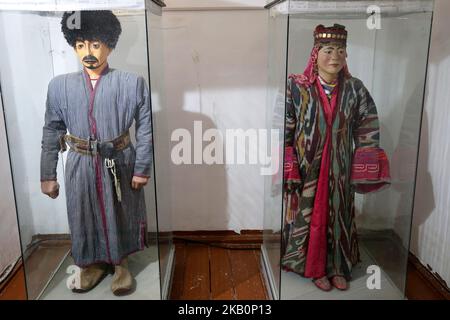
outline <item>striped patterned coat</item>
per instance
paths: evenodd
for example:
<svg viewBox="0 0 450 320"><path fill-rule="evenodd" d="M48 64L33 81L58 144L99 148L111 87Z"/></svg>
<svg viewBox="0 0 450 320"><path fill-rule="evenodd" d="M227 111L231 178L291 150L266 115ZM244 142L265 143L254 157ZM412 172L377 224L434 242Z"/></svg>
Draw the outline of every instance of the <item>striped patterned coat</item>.
<svg viewBox="0 0 450 320"><path fill-rule="evenodd" d="M379 125L375 103L362 81L353 77L347 79L340 77L338 109L332 125L329 178L329 211L327 219L327 237L326 276L342 275L350 280L352 267L359 261L359 255L354 208L354 187L351 182L352 159L356 148L379 147ZM315 85L307 88L296 82L296 75L291 75L288 80L287 93L285 147L286 145L285 167L294 165L298 172L294 178L286 179L285 171L284 216L282 265L284 269L304 275L310 230L310 223L312 215L327 127L321 101Z"/></svg>
<svg viewBox="0 0 450 320"><path fill-rule="evenodd" d="M117 265L129 254L142 249L147 245L146 238L147 231L146 210L143 189L135 190L130 187L133 175L149 177L152 163L151 114L149 93L144 79L140 76L114 69L105 68L102 75L93 89L87 73L83 71L57 76L49 82L43 131L41 161L41 180L56 180L56 169L60 147L59 138L67 132L79 138L86 139L91 135L101 141L111 140L126 132L135 122L136 134L136 146L130 145L115 156L116 165L120 174L120 186L123 199L118 203L111 172L106 168L103 157L80 154L69 149L65 170L65 181L68 218L72 241L72 255L76 264L81 267L100 262Z"/></svg>

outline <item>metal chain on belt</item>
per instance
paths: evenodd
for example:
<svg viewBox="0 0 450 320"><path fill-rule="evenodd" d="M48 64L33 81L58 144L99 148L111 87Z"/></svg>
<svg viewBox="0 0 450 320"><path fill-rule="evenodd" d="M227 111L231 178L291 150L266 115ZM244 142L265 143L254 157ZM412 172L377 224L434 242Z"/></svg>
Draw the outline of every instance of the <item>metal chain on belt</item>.
<svg viewBox="0 0 450 320"><path fill-rule="evenodd" d="M114 181L118 202L121 202L121 196L120 181L117 175L116 169L116 165L114 159L111 159L105 158L105 165L111 172L114 178Z"/></svg>

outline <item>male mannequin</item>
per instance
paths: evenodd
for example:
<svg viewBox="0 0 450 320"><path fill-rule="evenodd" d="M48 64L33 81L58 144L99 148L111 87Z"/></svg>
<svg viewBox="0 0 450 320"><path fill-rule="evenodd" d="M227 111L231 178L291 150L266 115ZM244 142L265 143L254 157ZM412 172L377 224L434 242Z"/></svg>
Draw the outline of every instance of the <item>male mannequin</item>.
<svg viewBox="0 0 450 320"><path fill-rule="evenodd" d="M52 198L57 198L59 191L56 172L59 151L66 149L66 143L70 146L65 171L65 180L68 216L72 240L72 255L76 265L82 268L79 287L73 291L83 292L91 289L103 279L110 266L114 266L114 275L111 287L113 293L119 295L129 292L133 285L133 278L128 270L126 257L133 252L144 249L147 244L147 225L143 186L148 183L152 161L151 113L149 92L144 79L137 75L109 68L107 58L117 43L121 30L120 22L111 11L84 11L64 14L61 23L65 39L73 47L83 66L84 71L60 75L51 80L48 89L45 119L43 130L41 162L41 191ZM128 131L134 122L136 126L136 148L131 144ZM80 14L80 28L71 28L70 21L73 14Z"/></svg>

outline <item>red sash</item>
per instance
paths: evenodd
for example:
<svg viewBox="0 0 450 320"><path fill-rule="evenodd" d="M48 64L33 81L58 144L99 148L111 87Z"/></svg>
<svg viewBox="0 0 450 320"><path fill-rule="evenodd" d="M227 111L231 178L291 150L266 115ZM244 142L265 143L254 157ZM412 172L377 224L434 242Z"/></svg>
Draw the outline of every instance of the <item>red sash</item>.
<svg viewBox="0 0 450 320"><path fill-rule="evenodd" d="M332 93L331 101L329 101L319 80L315 80L316 88L320 96L321 103L327 124L325 140L322 156L318 182L315 197L313 211L310 223L309 240L306 260L305 273L305 277L316 278L320 278L326 275L327 247L327 235L329 208L329 182L330 156L332 145L331 137L332 133L332 125L338 109L338 101L339 83L334 89Z"/></svg>

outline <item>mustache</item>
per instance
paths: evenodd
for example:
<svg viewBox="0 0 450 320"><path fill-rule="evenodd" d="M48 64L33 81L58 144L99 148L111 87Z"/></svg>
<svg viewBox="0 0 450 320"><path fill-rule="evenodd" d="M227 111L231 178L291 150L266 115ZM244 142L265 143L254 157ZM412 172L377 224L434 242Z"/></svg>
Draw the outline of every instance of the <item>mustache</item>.
<svg viewBox="0 0 450 320"><path fill-rule="evenodd" d="M98 60L95 56L91 55L89 55L85 56L82 60L83 62L90 63L94 63L98 62Z"/></svg>

